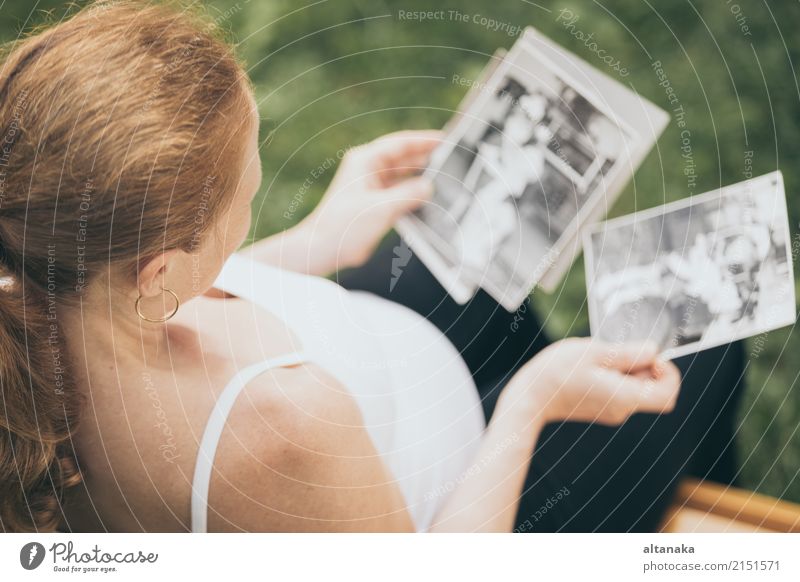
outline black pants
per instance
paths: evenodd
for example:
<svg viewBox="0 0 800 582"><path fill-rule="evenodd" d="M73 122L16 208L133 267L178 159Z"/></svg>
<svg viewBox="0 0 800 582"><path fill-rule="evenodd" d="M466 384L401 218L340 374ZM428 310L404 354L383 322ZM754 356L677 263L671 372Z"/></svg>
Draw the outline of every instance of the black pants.
<svg viewBox="0 0 800 582"><path fill-rule="evenodd" d="M619 427L567 422L547 425L539 438L520 503L517 519L517 531L653 531L658 527L680 477L687 474L732 484L737 470L733 440L736 407L743 388L744 362L742 345L735 343L676 360L684 378L675 411L667 415L636 414ZM466 306L455 303L423 264L403 244L393 232L365 266L340 273L337 280L346 288L370 291L413 309L433 322L460 351L477 384L488 421L501 389L519 367L549 343L530 305L510 314L481 290Z"/></svg>

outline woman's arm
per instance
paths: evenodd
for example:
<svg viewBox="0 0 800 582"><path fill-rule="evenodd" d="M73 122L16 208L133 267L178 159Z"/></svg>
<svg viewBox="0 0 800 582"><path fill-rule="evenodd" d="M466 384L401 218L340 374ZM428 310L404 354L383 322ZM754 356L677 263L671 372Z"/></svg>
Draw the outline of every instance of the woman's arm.
<svg viewBox="0 0 800 582"><path fill-rule="evenodd" d="M297 272L313 275L325 276L338 270L335 247L325 240L320 240L319 232L315 238L313 226L307 219L282 232L261 240L239 251L247 254L249 258L274 266Z"/></svg>
<svg viewBox="0 0 800 582"><path fill-rule="evenodd" d="M542 428L549 421L570 420L615 425L621 424L634 412L664 413L673 409L680 384L680 374L673 364L656 360L655 346L597 344L587 339L570 339L551 345L526 364L512 379L502 393L476 458L459 479L459 485L442 508L430 530L436 532L459 531L509 532L513 529L520 498L535 446Z"/></svg>
<svg viewBox="0 0 800 582"><path fill-rule="evenodd" d="M473 532L477 531L510 532L513 528L520 497L528 471L533 450L546 421L542 413L545 406L539 407L529 404L515 406L510 404L504 393L500 398L494 414L482 438L481 446L473 461L458 480L459 484L440 511L429 531L434 532Z"/></svg>
<svg viewBox="0 0 800 582"><path fill-rule="evenodd" d="M403 131L386 135L372 142L349 150L323 198L311 214L297 225L281 233L258 242L243 250L253 259L286 269L317 275L326 275L343 268L358 266L367 260L381 239L401 215L413 209L430 196L432 189L429 181L415 176L426 166L431 152L441 141L441 133L437 131Z"/></svg>

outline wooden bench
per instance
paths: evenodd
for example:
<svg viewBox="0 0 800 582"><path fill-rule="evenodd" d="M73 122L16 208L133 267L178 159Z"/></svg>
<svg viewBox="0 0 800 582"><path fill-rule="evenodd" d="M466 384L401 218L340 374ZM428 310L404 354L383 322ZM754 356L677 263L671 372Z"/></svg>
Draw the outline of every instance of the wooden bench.
<svg viewBox="0 0 800 582"><path fill-rule="evenodd" d="M687 478L682 481L678 488L672 505L665 518L661 531L689 533L696 532L800 532L800 505L738 488L721 485L713 482Z"/></svg>

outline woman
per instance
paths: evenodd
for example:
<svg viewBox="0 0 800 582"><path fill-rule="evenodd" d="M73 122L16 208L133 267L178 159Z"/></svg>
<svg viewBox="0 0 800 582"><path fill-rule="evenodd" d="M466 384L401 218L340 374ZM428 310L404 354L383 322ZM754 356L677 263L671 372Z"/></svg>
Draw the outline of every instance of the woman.
<svg viewBox="0 0 800 582"><path fill-rule="evenodd" d="M427 131L394 134L349 151L321 204L297 226L236 253L250 227L251 202L261 180L257 111L249 81L227 47L210 35L210 26L188 14L129 1L96 5L16 46L3 66L0 82L3 170L0 199L0 260L6 283L0 295L0 376L3 392L0 441L0 521L5 531L242 531L508 531L531 520L531 510L545 504L537 488L543 479L578 500L584 483L570 474L563 479L546 443L570 444L570 426L606 428L624 423L636 411L651 419L674 408L680 377L674 364L659 361L652 346L608 346L574 338L545 347L531 317L504 347L508 317L482 295L465 310L455 311L414 258L402 271L395 292L409 307L315 277L349 267L348 287L382 286L387 251L369 256L395 219L429 195L429 185L407 175L423 165L440 136ZM596 438L610 450L633 452L645 432L640 427L623 439ZM651 503L674 476L646 485ZM537 439L546 465L528 470ZM598 521L571 521L587 528L603 527ZM617 463L595 479L611 480ZM475 382L490 420L486 428Z"/></svg>

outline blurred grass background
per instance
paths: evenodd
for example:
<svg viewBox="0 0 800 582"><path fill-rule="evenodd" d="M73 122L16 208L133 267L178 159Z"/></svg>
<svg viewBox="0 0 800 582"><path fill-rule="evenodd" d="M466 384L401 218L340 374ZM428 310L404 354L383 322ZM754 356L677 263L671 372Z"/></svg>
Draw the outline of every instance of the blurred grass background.
<svg viewBox="0 0 800 582"><path fill-rule="evenodd" d="M614 74L577 38L564 27L565 9L579 18L571 22L630 72L617 78L667 110L673 109L651 66L660 61L686 115L697 176L696 194L744 179L749 170L754 176L781 168L786 180L792 235L797 241L800 210L795 194L800 186L800 89L796 67L800 65L800 41L794 29L800 20L800 3L792 1L723 0L703 3L684 0L652 4L646 0L549 2L472 0L468 3L413 0L323 0L309 3L286 0L209 0L204 3L210 15L237 43L256 87L262 116L262 139L270 135L269 145L263 149L264 179L255 214L254 237L264 237L288 227L312 209L334 172L316 170L341 149L398 129L442 127L467 89L452 82L453 74L473 79L497 47L511 47L521 26L532 25L607 73ZM751 344L747 391L740 413L739 445L742 486L800 503L800 391L796 388L800 364L800 335L784 328ZM682 198L690 194L680 150L680 131L673 121L615 206L612 216ZM554 337L587 333L583 265L579 259L554 295L537 294L534 303ZM0 0L0 37L7 42L47 17L59 20L69 8L62 0ZM421 22L403 17L407 12L443 10L439 19ZM497 31L481 23L481 16L501 23ZM746 163L752 151L752 169Z"/></svg>

